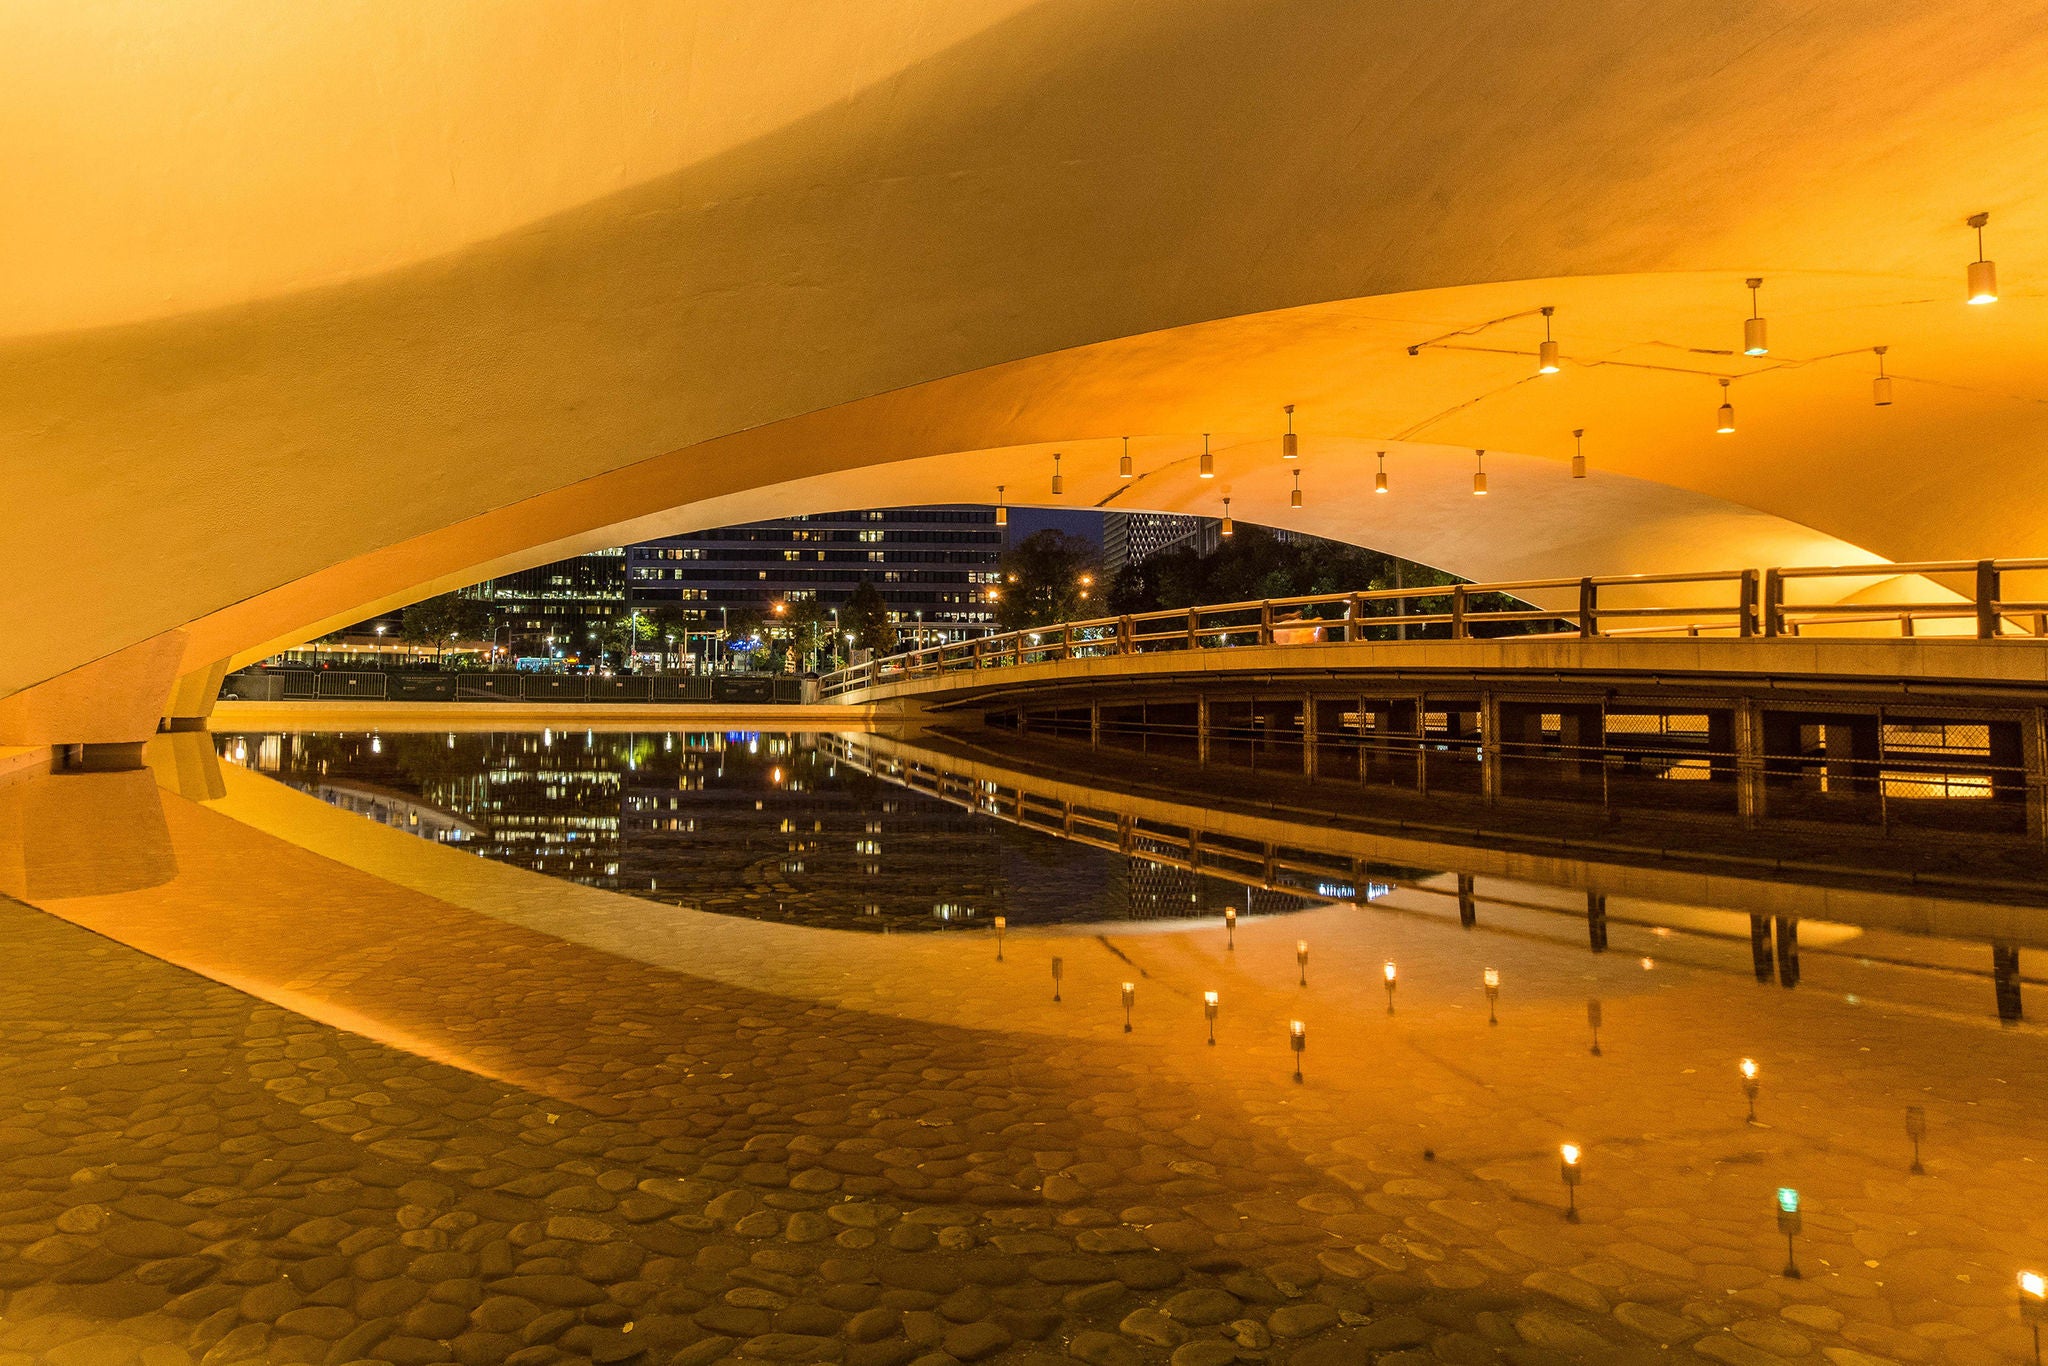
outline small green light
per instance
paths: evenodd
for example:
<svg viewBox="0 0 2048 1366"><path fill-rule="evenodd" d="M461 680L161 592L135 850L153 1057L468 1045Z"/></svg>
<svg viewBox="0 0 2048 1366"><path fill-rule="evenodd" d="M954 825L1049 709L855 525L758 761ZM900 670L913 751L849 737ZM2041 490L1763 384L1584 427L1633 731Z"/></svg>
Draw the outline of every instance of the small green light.
<svg viewBox="0 0 2048 1366"><path fill-rule="evenodd" d="M1799 1192L1792 1188L1778 1188L1777 1193L1778 1206L1783 1213L1797 1213L1799 1208Z"/></svg>

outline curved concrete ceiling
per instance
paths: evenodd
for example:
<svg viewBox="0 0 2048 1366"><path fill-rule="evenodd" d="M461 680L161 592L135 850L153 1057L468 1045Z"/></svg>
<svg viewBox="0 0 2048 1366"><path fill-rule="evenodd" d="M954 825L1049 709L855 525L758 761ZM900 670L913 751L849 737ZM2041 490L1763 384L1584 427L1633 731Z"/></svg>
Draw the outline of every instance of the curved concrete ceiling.
<svg viewBox="0 0 2048 1366"><path fill-rule="evenodd" d="M1299 403L1317 528L1469 572L1576 572L1873 555L1890 559L2043 552L2047 212L2036 186L2048 130L2048 6L1691 5L1213 6L1098 0L733 4L447 6L426 17L371 7L52 7L10 17L0 116L39 214L13 216L0 374L4 694L174 631L182 668L245 653L375 605L617 536L619 525L708 525L714 496L764 510L917 500L1007 479L1026 500L1046 443L1078 444L1084 467L1127 430L1169 446L1212 432L1276 432L1281 402ZM1334 496L1383 445L1448 481L1473 446L1555 462L1578 426L1603 477L1514 508L1525 465L1505 458L1483 518L1452 509L1380 524ZM1964 215L1984 209L2007 289L1995 309L1963 307ZM1731 356L1754 273L1775 346L1762 363ZM1531 380L1537 305L1555 305L1565 373ZM1246 468L1243 516L1289 525L1272 479ZM1899 403L1871 407L1872 346L1888 345ZM1735 377L1738 434L1710 433L1718 376ZM1163 476L1135 498L1177 509L1194 497Z"/></svg>

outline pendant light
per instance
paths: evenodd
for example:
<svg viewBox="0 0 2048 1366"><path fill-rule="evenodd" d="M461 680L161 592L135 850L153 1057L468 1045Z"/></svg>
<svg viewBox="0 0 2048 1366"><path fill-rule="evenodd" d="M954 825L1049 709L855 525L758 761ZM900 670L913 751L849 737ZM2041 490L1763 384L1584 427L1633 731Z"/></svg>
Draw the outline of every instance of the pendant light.
<svg viewBox="0 0 2048 1366"><path fill-rule="evenodd" d="M1984 258L1982 232L1988 221L1988 213L1976 213L1966 220L1967 225L1976 230L1979 250L1977 260L1969 264L1967 272L1967 303L1974 305L1983 305L1996 302L1998 297L1995 264Z"/></svg>
<svg viewBox="0 0 2048 1366"><path fill-rule="evenodd" d="M1005 486L998 485L998 501L995 512L995 524L999 527L1006 527L1008 523L1008 509L1004 500L1004 494Z"/></svg>
<svg viewBox="0 0 2048 1366"><path fill-rule="evenodd" d="M1752 293L1752 316L1745 321L1743 354L1754 357L1766 355L1768 350L1765 320L1758 316L1757 292L1763 282L1761 277L1751 277L1745 282Z"/></svg>
<svg viewBox="0 0 2048 1366"><path fill-rule="evenodd" d="M1053 456L1054 470L1052 478L1052 495L1061 496L1064 490L1063 476L1060 469L1061 454L1056 451Z"/></svg>
<svg viewBox="0 0 2048 1366"><path fill-rule="evenodd" d="M1583 479L1587 477L1586 461L1583 451L1583 440L1584 429L1574 429L1575 451L1571 466L1571 477L1575 479Z"/></svg>
<svg viewBox="0 0 2048 1366"><path fill-rule="evenodd" d="M1890 406L1892 402L1892 384L1884 369L1884 357L1888 348L1884 346L1878 346L1873 348L1878 360L1878 374L1873 383L1873 397L1875 406Z"/></svg>
<svg viewBox="0 0 2048 1366"><path fill-rule="evenodd" d="M1119 477L1127 480L1134 477L1133 470L1132 458L1129 452L1129 436L1124 436L1123 441L1123 452L1120 459L1119 470Z"/></svg>
<svg viewBox="0 0 2048 1366"><path fill-rule="evenodd" d="M1545 340L1540 344L1538 373L1546 375L1557 373L1560 369L1557 343L1551 337L1551 318L1554 312L1554 306L1544 306L1541 310L1545 327Z"/></svg>
<svg viewBox="0 0 2048 1366"><path fill-rule="evenodd" d="M1204 433L1203 439L1204 443L1203 450L1200 458L1199 477L1209 479L1214 477L1213 457L1209 449L1209 433Z"/></svg>
<svg viewBox="0 0 2048 1366"><path fill-rule="evenodd" d="M1472 491L1475 496L1486 496L1488 492L1487 477L1483 468L1484 449L1475 450L1476 466Z"/></svg>
<svg viewBox="0 0 2048 1366"><path fill-rule="evenodd" d="M1716 430L1717 434L1731 434L1735 431L1734 412L1730 390L1731 380L1723 377L1719 382L1724 392L1723 401L1718 410Z"/></svg>
<svg viewBox="0 0 2048 1366"><path fill-rule="evenodd" d="M1291 493L1290 506L1295 509L1300 509L1303 505L1303 497L1300 485L1300 472L1298 468L1294 473L1294 487Z"/></svg>
<svg viewBox="0 0 2048 1366"><path fill-rule="evenodd" d="M1378 454L1378 470L1377 470L1374 490L1376 494L1385 494L1389 491L1388 478L1384 465L1386 452L1381 450Z"/></svg>
<svg viewBox="0 0 2048 1366"><path fill-rule="evenodd" d="M1224 511L1221 526L1220 535L1226 539L1231 538L1234 534L1234 524L1229 511L1231 499L1226 496L1223 500Z"/></svg>
<svg viewBox="0 0 2048 1366"><path fill-rule="evenodd" d="M1284 406L1284 411L1287 415L1287 429L1282 438L1282 459L1296 460L1299 454L1298 439L1292 428L1292 414L1295 406L1290 404Z"/></svg>

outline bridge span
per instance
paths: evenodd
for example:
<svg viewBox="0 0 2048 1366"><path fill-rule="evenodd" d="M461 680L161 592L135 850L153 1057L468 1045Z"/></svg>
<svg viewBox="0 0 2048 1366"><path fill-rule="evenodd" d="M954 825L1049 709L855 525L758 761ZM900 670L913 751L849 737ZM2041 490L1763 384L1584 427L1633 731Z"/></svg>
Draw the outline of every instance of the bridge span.
<svg viewBox="0 0 2048 1366"><path fill-rule="evenodd" d="M1490 804L1532 784L1613 784L1620 776L1696 785L1697 799L1751 828L1817 800L1852 819L1993 832L2039 845L2048 839L2048 650L2035 604L2005 590L2013 575L2048 570L2048 562L1990 562L1896 567L1923 585L1907 598L1802 608L1789 600L1788 583L1851 570L1743 571L1707 576L1470 585L1234 603L1066 623L867 662L821 680L824 701L920 710L1099 746L1129 742L1203 766L1226 757L1314 782L1394 783L1423 793L1461 787ZM1674 587L1723 591L1726 602L1672 604ZM1661 602L1618 605L1619 590L1651 588ZM1529 604L1573 589L1572 609ZM1965 576L1968 593L1940 587L1948 576Z"/></svg>

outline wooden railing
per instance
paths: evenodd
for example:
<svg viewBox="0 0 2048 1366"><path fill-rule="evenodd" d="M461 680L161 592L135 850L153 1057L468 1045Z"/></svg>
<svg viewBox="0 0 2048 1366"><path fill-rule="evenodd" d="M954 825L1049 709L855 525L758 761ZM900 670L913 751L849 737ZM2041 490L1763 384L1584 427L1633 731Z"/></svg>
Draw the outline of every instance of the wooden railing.
<svg viewBox="0 0 2048 1366"><path fill-rule="evenodd" d="M821 699L901 680L1062 660L1264 645L1301 645L1393 640L1619 638L1682 634L1764 639L1798 636L1803 628L1826 628L1831 635L1911 637L1922 623L1967 622L1966 636L2048 638L2048 588L2033 601L2003 597L2009 574L2048 574L2048 558L1729 570L1693 573L1542 579L1298 596L1102 617L998 634L879 658L822 676ZM1913 601L1799 603L1790 586L1805 581L1860 579L1876 582L1903 578L1926 580L1927 598ZM1575 601L1573 606L1549 609L1528 604L1531 595ZM1653 603L1625 600L1645 589L1657 589ZM1958 582L1947 598L1938 598L1944 577Z"/></svg>

